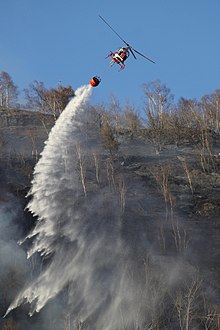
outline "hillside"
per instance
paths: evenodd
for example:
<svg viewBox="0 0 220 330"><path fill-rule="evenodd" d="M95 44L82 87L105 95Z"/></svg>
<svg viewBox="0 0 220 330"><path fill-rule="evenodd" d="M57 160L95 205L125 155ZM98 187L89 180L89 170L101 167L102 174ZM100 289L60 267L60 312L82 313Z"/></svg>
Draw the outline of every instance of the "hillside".
<svg viewBox="0 0 220 330"><path fill-rule="evenodd" d="M201 317L198 314L202 309L190 314L192 324L199 325L199 329L205 329L208 314L212 313L212 324L219 324L220 269L219 265L220 243L220 159L219 155L220 147L219 134L211 132L212 138L212 154L202 154L197 143L192 143L188 140L179 140L178 144L166 141L158 148L147 129L130 134L129 130L114 133L119 145L118 151L111 154L101 146L99 132L95 132L91 124L88 128L87 134L93 150L98 154L100 170L99 177L100 183L95 182L95 168L92 152L86 160L87 167L88 191L87 201L92 200L96 192L99 197L99 189L102 189L102 202L109 211L111 203L122 210L118 223L122 239L128 250L131 270L135 278L141 276L138 283L142 283L142 272L144 267L148 267L152 273L153 290L162 283L161 272L165 274L166 281L174 281L176 286L182 287L178 266L184 277L184 289L191 287L189 278L197 279L200 283L201 295L205 296L207 314ZM36 221L30 214L23 210L27 202L25 196L30 188L33 171L54 120L49 116L21 110L9 113L1 112L0 130L1 144L0 174L1 190L1 210L5 222L9 219L10 229L5 223L1 224L2 228L1 245L8 246L8 253L1 257L0 262L5 270L1 275L1 285L4 294L1 298L1 311L3 315L14 296L21 289L32 266L26 265L23 270L11 259L10 250L15 259L21 255L21 263L25 265L25 247L16 247L16 242L24 237ZM29 329L31 322L43 329L49 329L49 312L54 318L50 329L68 329L60 321L68 318L59 306L57 316L52 302L52 307L46 307L45 312L30 319L26 316L25 308L10 314L7 320L17 329ZM153 329L177 329L178 316L169 321L164 316L174 308L169 300L170 311L160 311L159 325ZM79 322L74 329L93 329L89 319L87 326L80 328ZM114 232L113 225L109 216L109 230ZM194 298L197 305L201 303L200 298ZM7 322L1 319L2 330ZM187 302L182 299L183 309ZM207 329L218 329L210 325ZM174 314L178 314L178 305ZM4 260L7 255L10 261ZM164 308L163 303L158 309ZM110 187L111 195L107 187ZM178 273L176 279L174 273Z"/></svg>
<svg viewBox="0 0 220 330"><path fill-rule="evenodd" d="M0 146L1 168L5 175L1 175L1 182L8 187L11 186L11 190L17 190L25 188L26 186L30 187L30 181L34 164L35 164L43 147L45 139L46 140L51 127L54 123L53 117L24 110L11 110L9 114L5 109L0 111Z"/></svg>

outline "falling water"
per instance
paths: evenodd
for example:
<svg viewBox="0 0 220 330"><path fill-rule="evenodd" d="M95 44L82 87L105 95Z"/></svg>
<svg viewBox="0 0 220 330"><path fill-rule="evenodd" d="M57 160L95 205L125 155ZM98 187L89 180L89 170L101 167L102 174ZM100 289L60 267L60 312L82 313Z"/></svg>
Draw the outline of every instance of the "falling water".
<svg viewBox="0 0 220 330"><path fill-rule="evenodd" d="M27 238L33 237L33 243L28 253L29 258L36 252L40 253L43 258L52 253L55 255L53 261L46 271L39 276L25 291L21 293L9 308L7 313L18 306L24 301L31 303L37 299L30 314L35 311L40 311L49 299L55 296L72 278L71 270L74 257L75 244L77 239L77 230L74 226L74 218L78 219L79 215L74 210L74 199L76 199L77 185L79 185L78 179L74 173L76 164L73 158L73 144L77 145L82 137L76 139L80 129L80 121L77 121L77 116L82 116L85 110L85 103L91 93L91 85L80 87L75 93L75 96L69 103L56 122L50 133L49 137L46 143L40 159L35 167L31 190L28 194L33 196L26 208L38 219L36 226ZM73 244L73 250L68 254L65 245L65 239Z"/></svg>

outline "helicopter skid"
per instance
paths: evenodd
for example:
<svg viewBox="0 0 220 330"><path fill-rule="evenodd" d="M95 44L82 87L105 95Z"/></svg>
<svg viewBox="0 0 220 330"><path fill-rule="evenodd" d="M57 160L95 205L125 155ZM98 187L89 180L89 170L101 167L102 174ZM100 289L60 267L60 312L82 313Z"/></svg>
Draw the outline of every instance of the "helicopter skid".
<svg viewBox="0 0 220 330"><path fill-rule="evenodd" d="M118 71L122 71L125 67L125 65L124 64L120 64L120 70Z"/></svg>
<svg viewBox="0 0 220 330"><path fill-rule="evenodd" d="M112 57L116 54L112 52L111 52L104 58Z"/></svg>
<svg viewBox="0 0 220 330"><path fill-rule="evenodd" d="M118 71L122 71L125 67L125 64L118 62L113 59L112 59L109 64L111 67L115 64L115 63L120 65L120 70Z"/></svg>

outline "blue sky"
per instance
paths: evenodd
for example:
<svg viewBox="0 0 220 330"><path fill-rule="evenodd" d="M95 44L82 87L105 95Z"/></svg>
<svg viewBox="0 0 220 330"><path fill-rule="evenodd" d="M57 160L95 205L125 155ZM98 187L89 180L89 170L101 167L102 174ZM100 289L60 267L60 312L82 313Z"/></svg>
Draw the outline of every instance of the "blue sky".
<svg viewBox="0 0 220 330"><path fill-rule="evenodd" d="M59 81L64 85L70 84L75 89L82 85L87 84L92 76L99 75L102 79L100 86L93 90L92 103L108 103L112 95L122 103L129 101L132 105L139 107L143 105L145 100L143 85L148 82L159 79L169 87L177 100L181 97L200 99L203 95L212 93L216 89L220 88L220 44L219 40L220 30L220 0L137 0L133 1L99 0L88 1L60 0L0 0L0 71L7 71L21 90L26 87L34 80L43 81L46 87L56 87ZM98 18L100 13L123 38L135 48L155 60L156 66L140 57L136 60L131 57L127 60L125 70L119 73L117 66L110 68L105 57L110 50L114 51L123 45L122 41Z"/></svg>

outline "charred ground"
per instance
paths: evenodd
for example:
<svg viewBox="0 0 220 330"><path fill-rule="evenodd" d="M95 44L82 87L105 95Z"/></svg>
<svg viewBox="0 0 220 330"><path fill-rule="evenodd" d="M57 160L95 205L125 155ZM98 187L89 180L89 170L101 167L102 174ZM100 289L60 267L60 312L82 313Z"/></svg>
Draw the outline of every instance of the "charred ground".
<svg viewBox="0 0 220 330"><path fill-rule="evenodd" d="M100 168L100 184L109 184L118 196L118 202L121 208L121 216L119 220L122 238L127 242L134 261L134 267L140 267L168 272L174 260L179 260L185 264L185 268L193 268L193 273L198 275L195 284L195 277L191 280L176 280L179 293L182 289L183 294L169 300L169 310L161 311L163 305L158 306L158 318L155 312L147 329L175 329L181 325L190 330L190 325L197 325L201 329L218 329L220 313L219 311L220 277L219 256L220 252L220 224L219 220L220 210L220 149L219 132L203 126L188 129L185 125L178 131L171 131L158 126L147 128L132 127L124 129L113 126L106 116L97 115L94 108L90 108L91 113L94 113L92 125L95 130L94 139L99 138L97 152ZM30 214L23 210L27 202L25 196L31 186L32 173L49 132L54 123L54 117L20 110L8 113L1 111L1 157L0 161L1 205L10 212L12 206L16 209L5 236L1 238L2 246L7 240L16 250L16 242L24 237L36 221ZM59 325L50 325L50 317L35 316L30 320L23 309L13 312L6 320L1 318L1 328L22 329L34 328L34 322L37 329L67 329L67 314L60 308L57 318ZM3 315L14 296L24 285L28 270L21 272L16 262L2 262L5 271L1 275L1 315ZM88 181L98 175L96 166L91 168L86 168ZM193 295L189 315L187 315L187 296L191 287ZM77 329L93 329L88 319L84 326L79 321ZM88 183L88 199L90 192ZM7 258L12 258L8 252ZM198 291L194 290L198 284ZM159 277L153 281L159 281ZM51 312L49 307L47 314Z"/></svg>

